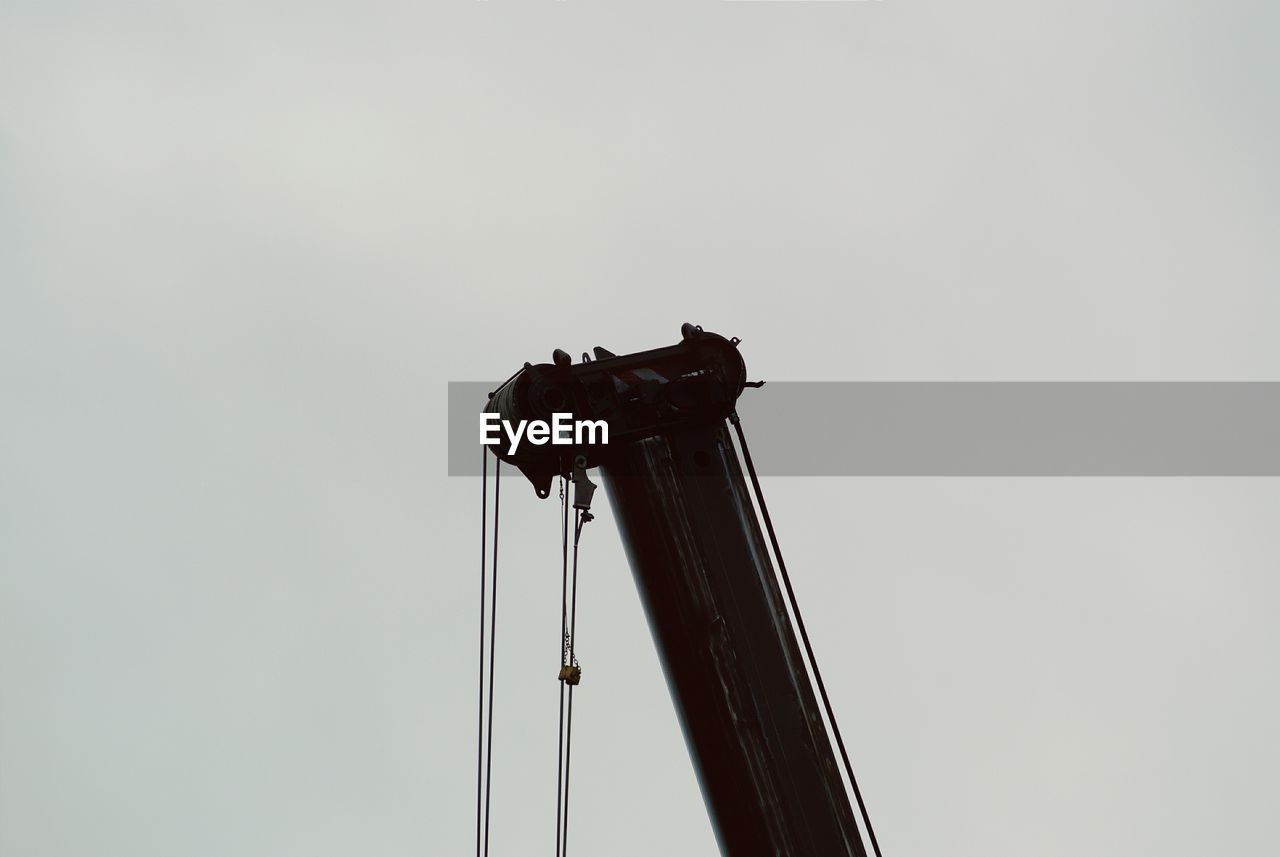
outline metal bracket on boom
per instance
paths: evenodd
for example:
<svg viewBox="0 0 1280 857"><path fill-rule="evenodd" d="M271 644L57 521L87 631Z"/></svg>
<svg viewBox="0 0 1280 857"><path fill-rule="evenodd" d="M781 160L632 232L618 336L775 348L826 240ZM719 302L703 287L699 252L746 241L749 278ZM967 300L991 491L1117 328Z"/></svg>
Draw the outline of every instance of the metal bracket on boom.
<svg viewBox="0 0 1280 857"><path fill-rule="evenodd" d="M582 519L584 523L593 520L593 516L590 510L592 499L598 484L591 481L586 471L586 456L578 455L575 459L572 480L574 491L574 509L582 512Z"/></svg>
<svg viewBox="0 0 1280 857"><path fill-rule="evenodd" d="M557 348L550 363L527 365L492 395L485 409L514 424L526 419L550 422L555 414L570 414L575 421L604 422L608 428L608 443L578 441L566 456L562 446L522 444L516 454L491 446L492 452L520 469L533 485L538 497L548 497L554 477L572 475L578 458L585 458L584 470L607 462L619 447L684 427L716 423L726 417L746 384L746 372L736 338L728 339L690 323L681 327L681 341L672 346L621 356L597 345L593 360L573 364L568 353ZM589 481L573 476L586 508L590 502Z"/></svg>

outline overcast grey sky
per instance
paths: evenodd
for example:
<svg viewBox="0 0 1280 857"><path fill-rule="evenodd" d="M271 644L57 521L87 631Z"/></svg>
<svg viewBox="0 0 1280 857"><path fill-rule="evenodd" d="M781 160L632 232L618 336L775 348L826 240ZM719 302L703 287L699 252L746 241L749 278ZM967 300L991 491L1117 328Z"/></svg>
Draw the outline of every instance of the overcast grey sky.
<svg viewBox="0 0 1280 857"><path fill-rule="evenodd" d="M444 476L446 381L498 379L555 348L633 350L674 342L683 320L741 338L751 375L783 380L1280 380L1278 7L1272 3L771 2L59 3L6 0L0 7L0 847L2 857L334 857L468 854L472 847L478 480ZM1263 479L773 479L765 487L886 855L1274 855L1280 848L1280 796L1277 482ZM584 534L572 834L579 855L710 855L715 846L608 509ZM492 853L533 855L553 847L558 604L556 507L510 480L505 493Z"/></svg>

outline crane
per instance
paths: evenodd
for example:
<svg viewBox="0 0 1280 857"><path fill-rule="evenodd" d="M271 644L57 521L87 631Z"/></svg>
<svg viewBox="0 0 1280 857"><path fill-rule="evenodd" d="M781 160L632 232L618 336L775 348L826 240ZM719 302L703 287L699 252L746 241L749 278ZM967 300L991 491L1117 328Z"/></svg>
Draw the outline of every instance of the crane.
<svg viewBox="0 0 1280 857"><path fill-rule="evenodd" d="M685 323L677 344L621 356L599 347L575 364L568 353L556 349L551 363L527 364L490 396L482 422L558 424L567 414L577 423L605 424L607 442L585 442L581 433L556 435L543 442L516 444L498 434L489 451L521 471L541 499L547 497L557 476L573 483L575 508L588 515L594 486L588 473L597 468L603 479L720 850L727 857L866 857L867 852L824 718L826 712L875 854L880 854L791 587L736 410L737 400L749 384L738 341ZM762 531L748 476L769 532ZM782 573L781 582L770 555L771 545ZM577 679L562 669L561 681Z"/></svg>

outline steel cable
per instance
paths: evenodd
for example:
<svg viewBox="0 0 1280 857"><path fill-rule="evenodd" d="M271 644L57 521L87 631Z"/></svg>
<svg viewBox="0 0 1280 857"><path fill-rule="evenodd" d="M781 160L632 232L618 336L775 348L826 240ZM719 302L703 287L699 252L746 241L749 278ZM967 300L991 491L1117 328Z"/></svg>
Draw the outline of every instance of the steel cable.
<svg viewBox="0 0 1280 857"><path fill-rule="evenodd" d="M736 432L750 479L780 571L781 576L803 645L848 777L874 852L877 857L882 857L881 852L836 719L799 607L758 478L738 415L735 411L729 418Z"/></svg>

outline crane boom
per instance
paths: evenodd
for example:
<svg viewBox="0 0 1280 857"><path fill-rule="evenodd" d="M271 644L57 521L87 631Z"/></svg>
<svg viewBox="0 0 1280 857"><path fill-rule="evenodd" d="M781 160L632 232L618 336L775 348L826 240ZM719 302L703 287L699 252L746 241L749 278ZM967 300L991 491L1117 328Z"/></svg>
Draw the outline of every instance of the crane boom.
<svg viewBox="0 0 1280 857"><path fill-rule="evenodd" d="M721 852L726 857L864 857L866 853L731 436L724 423L747 382L737 342L686 324L679 345L621 357L611 356L573 366L560 351L554 363L526 367L492 397L488 409L507 419L547 418L557 411L570 411L575 418L609 420L610 444L588 448L520 447L518 454L496 452L523 471L543 497L554 475L599 465Z"/></svg>

